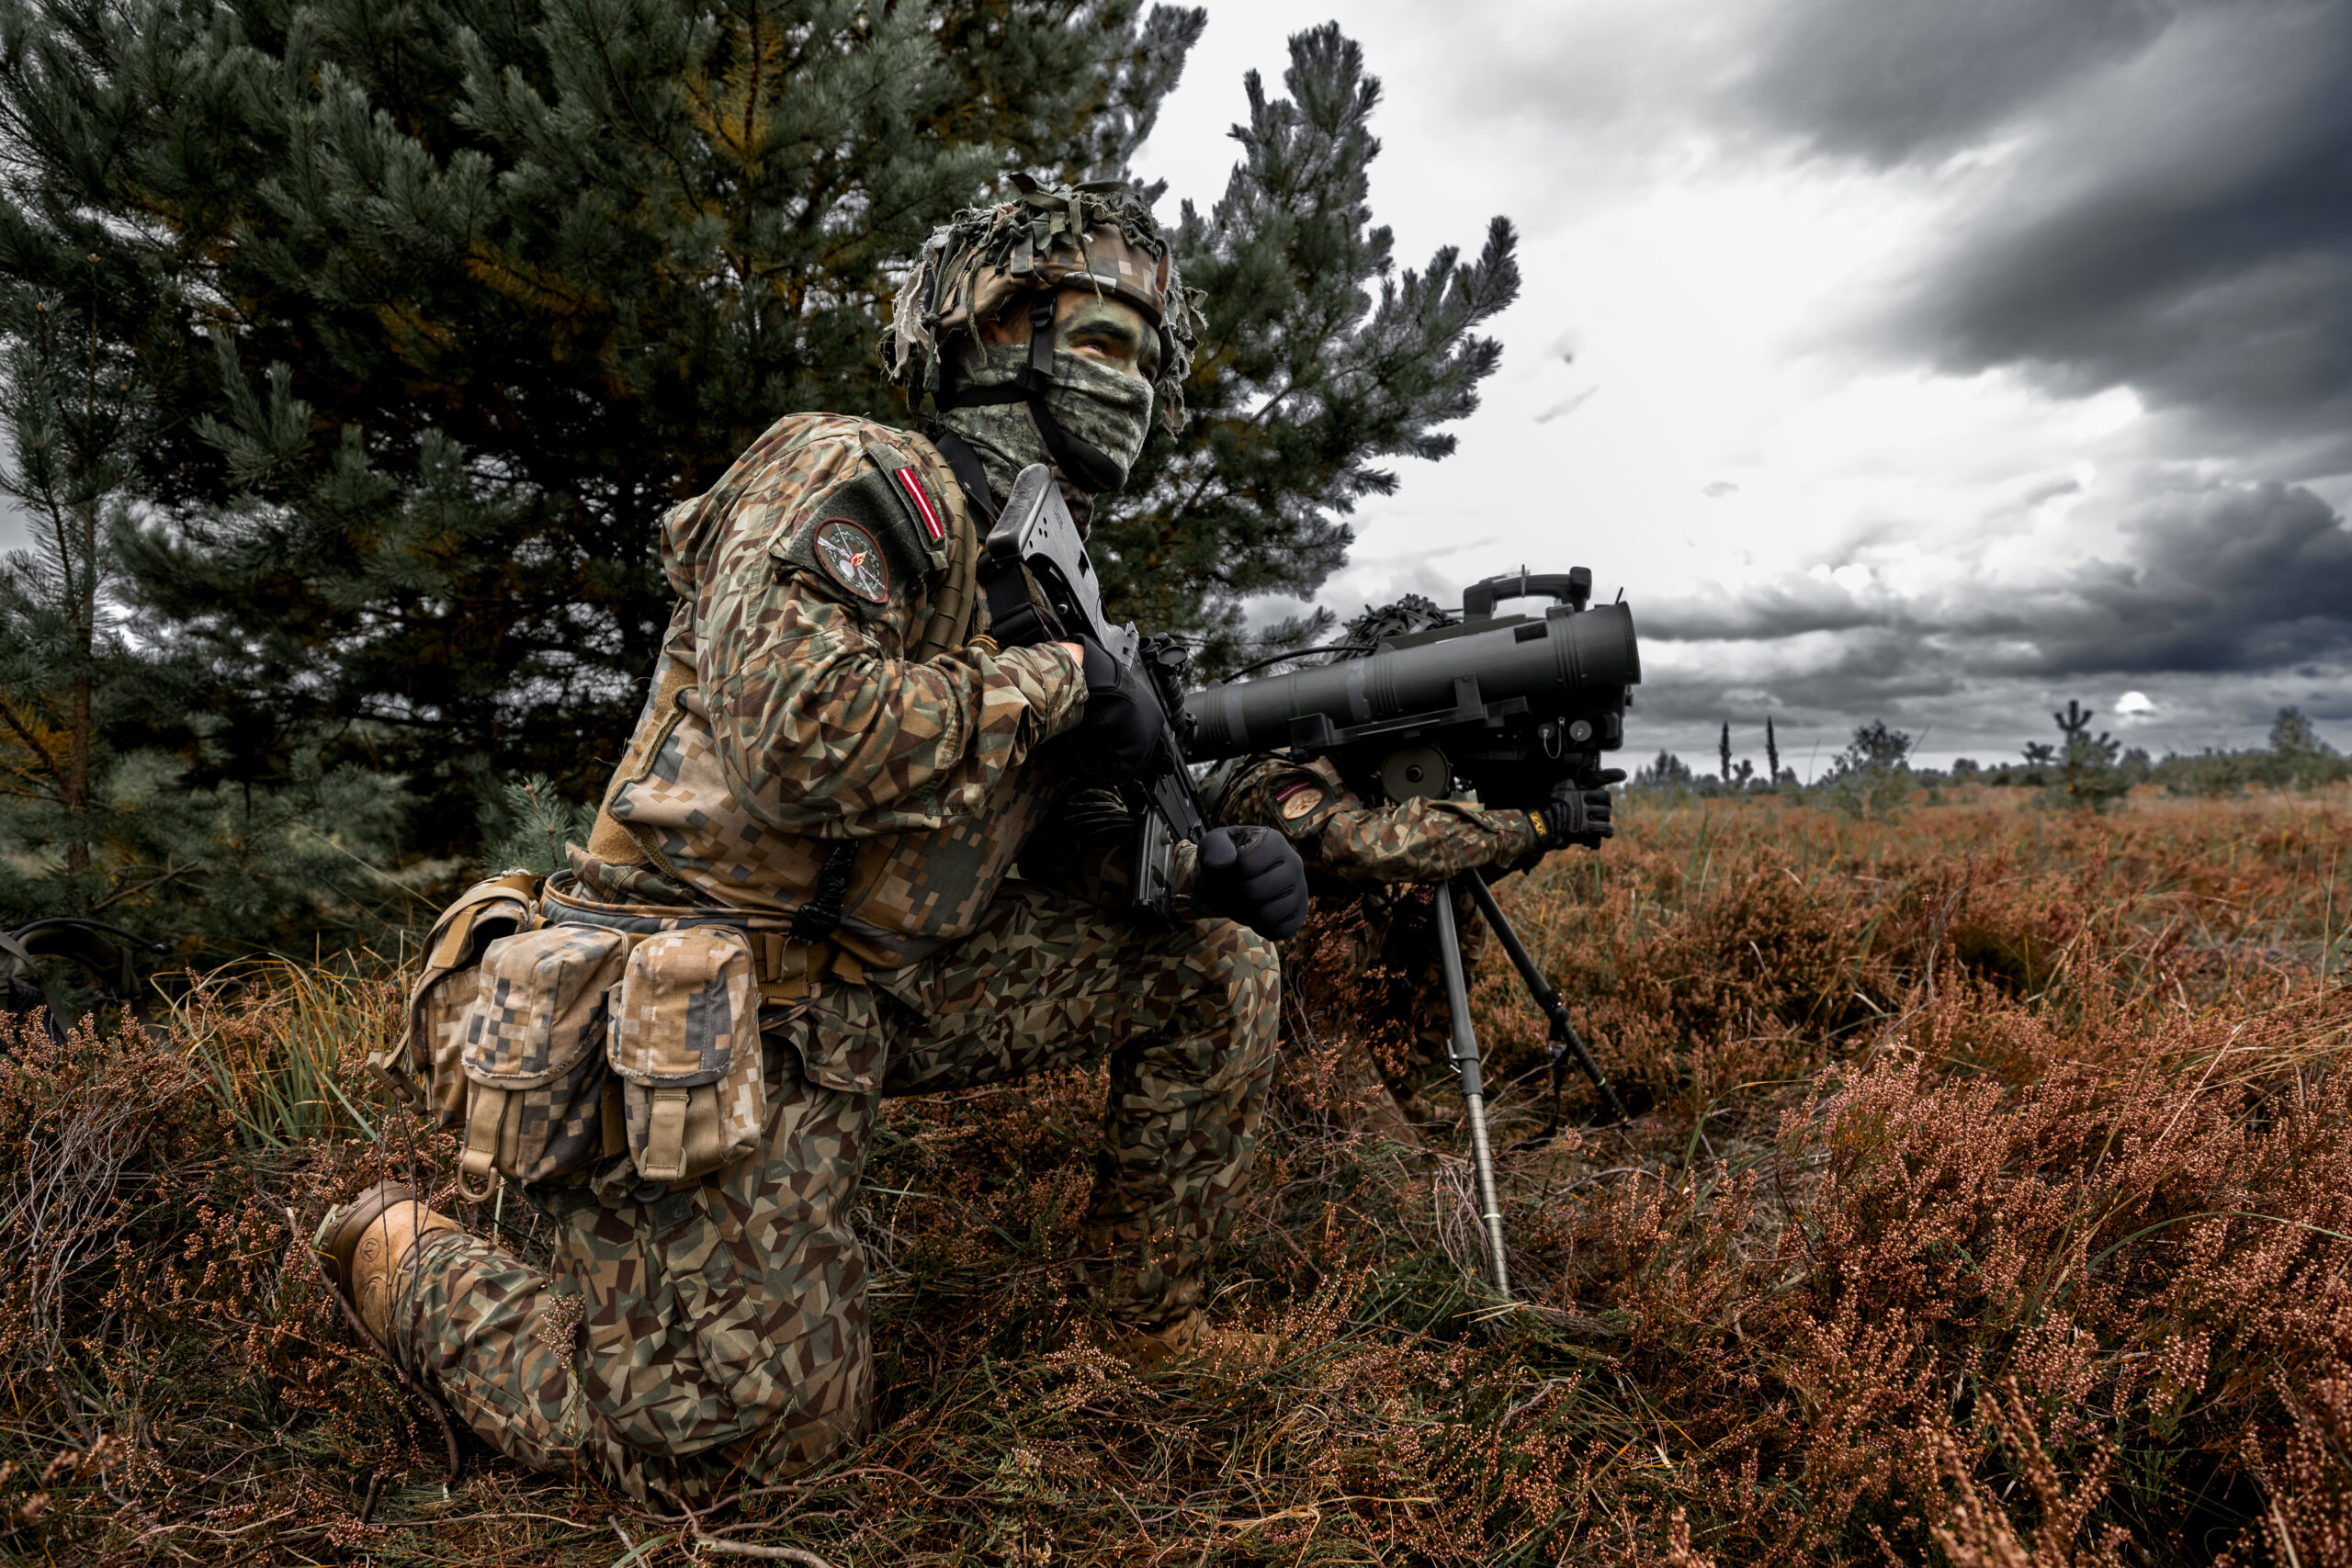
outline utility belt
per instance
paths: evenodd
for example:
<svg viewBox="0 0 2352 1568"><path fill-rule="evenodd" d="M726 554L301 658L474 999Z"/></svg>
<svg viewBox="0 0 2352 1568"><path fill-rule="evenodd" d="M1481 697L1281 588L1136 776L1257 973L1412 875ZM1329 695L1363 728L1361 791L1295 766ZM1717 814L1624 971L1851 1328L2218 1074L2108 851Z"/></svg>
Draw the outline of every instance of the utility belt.
<svg viewBox="0 0 2352 1568"><path fill-rule="evenodd" d="M462 1133L459 1192L476 1202L488 1197L497 1176L526 1183L560 1183L625 1153L644 1182L687 1182L732 1165L754 1148L766 1115L760 1014L801 1004L831 985L864 986L862 963L830 941L794 942L783 919L723 910L603 904L581 897L569 872L546 880L514 872L469 887L438 918L426 944L424 971L410 995L402 1039L369 1059L404 1098L432 1109L436 1125Z"/></svg>

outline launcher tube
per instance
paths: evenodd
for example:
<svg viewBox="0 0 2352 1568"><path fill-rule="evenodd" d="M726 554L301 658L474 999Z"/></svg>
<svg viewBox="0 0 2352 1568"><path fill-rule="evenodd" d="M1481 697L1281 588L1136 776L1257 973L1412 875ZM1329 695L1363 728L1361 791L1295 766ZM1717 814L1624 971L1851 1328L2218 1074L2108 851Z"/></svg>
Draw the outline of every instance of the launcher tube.
<svg viewBox="0 0 2352 1568"><path fill-rule="evenodd" d="M1191 694L1184 705L1198 727L1185 750L1196 763L1289 746L1293 719L1320 713L1338 729L1449 709L1456 705L1456 678L1475 675L1481 701L1492 703L1522 696L1533 702L1566 702L1589 690L1628 687L1640 680L1637 646L1630 609L1620 603L1513 622L1405 648L1384 647L1368 658L1347 658L1318 668L1207 688Z"/></svg>

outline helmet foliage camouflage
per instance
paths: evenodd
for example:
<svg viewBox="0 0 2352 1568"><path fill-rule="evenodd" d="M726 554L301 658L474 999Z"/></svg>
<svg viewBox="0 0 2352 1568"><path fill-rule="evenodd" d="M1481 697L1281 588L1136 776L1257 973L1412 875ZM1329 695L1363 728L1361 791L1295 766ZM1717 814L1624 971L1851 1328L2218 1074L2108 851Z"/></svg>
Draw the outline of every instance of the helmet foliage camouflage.
<svg viewBox="0 0 2352 1568"><path fill-rule="evenodd" d="M1185 415L1182 389L1203 320L1200 291L1184 288L1168 240L1137 192L1123 182L1102 181L1047 187L1024 174L1013 175L1017 198L996 206L966 209L931 234L897 298L884 351L893 382L907 389L910 408L943 396L945 348L954 338L997 316L1018 297L1082 286L1135 307L1158 332L1161 355L1154 400L1163 426L1171 435L1182 429Z"/></svg>
<svg viewBox="0 0 2352 1568"><path fill-rule="evenodd" d="M1408 593L1396 602L1375 608L1369 608L1345 624L1346 643L1352 646L1351 657L1370 653L1379 641L1395 637L1454 626L1459 622L1426 596Z"/></svg>

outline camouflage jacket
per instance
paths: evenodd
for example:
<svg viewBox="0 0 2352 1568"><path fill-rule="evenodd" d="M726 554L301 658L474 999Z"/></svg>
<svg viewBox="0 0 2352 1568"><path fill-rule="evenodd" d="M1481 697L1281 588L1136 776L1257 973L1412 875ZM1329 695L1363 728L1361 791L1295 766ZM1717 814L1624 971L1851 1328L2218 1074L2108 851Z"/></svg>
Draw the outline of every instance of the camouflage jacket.
<svg viewBox="0 0 2352 1568"><path fill-rule="evenodd" d="M836 943L867 964L894 968L973 930L1026 837L1069 788L1059 768L1033 758L1040 744L1077 723L1086 694L1079 664L1058 645L1001 649L979 632L986 615L970 583L978 549L965 498L944 457L922 437L847 416L787 415L757 440L708 493L673 509L662 526L661 564L679 600L629 748L608 789L591 845L573 861L586 892L619 902L707 905L788 919L815 906Z"/></svg>
<svg viewBox="0 0 2352 1568"><path fill-rule="evenodd" d="M1369 807L1347 784L1329 758L1302 762L1272 754L1244 758L1216 786L1208 807L1215 823L1225 826L1261 825L1278 829L1292 841L1309 873L1310 887L1319 895L1362 892L1366 885L1436 882L1470 868L1513 863L1533 850L1538 836L1528 812L1485 808L1472 803L1422 798L1394 806Z"/></svg>

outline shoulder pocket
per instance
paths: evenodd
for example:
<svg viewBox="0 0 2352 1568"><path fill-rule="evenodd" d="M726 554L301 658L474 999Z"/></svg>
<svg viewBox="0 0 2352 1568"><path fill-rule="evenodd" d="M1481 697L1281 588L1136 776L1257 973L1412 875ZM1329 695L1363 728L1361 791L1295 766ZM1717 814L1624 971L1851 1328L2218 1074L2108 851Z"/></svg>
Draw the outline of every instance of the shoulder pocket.
<svg viewBox="0 0 2352 1568"><path fill-rule="evenodd" d="M492 1170L520 1182L539 1182L583 1169L605 1154L606 1072L602 1048L610 1024L609 993L622 976L629 938L620 931L562 925L509 937L491 944L482 956L474 999L467 1014L460 1054L467 1097L460 1189L475 1200L487 1195Z"/></svg>
<svg viewBox="0 0 2352 1568"><path fill-rule="evenodd" d="M640 1176L650 1181L689 1181L736 1163L757 1145L766 1111L761 1061L758 987L752 951L742 933L724 927L697 927L646 937L629 956L610 1036L609 1061L620 1082L628 1149Z"/></svg>

